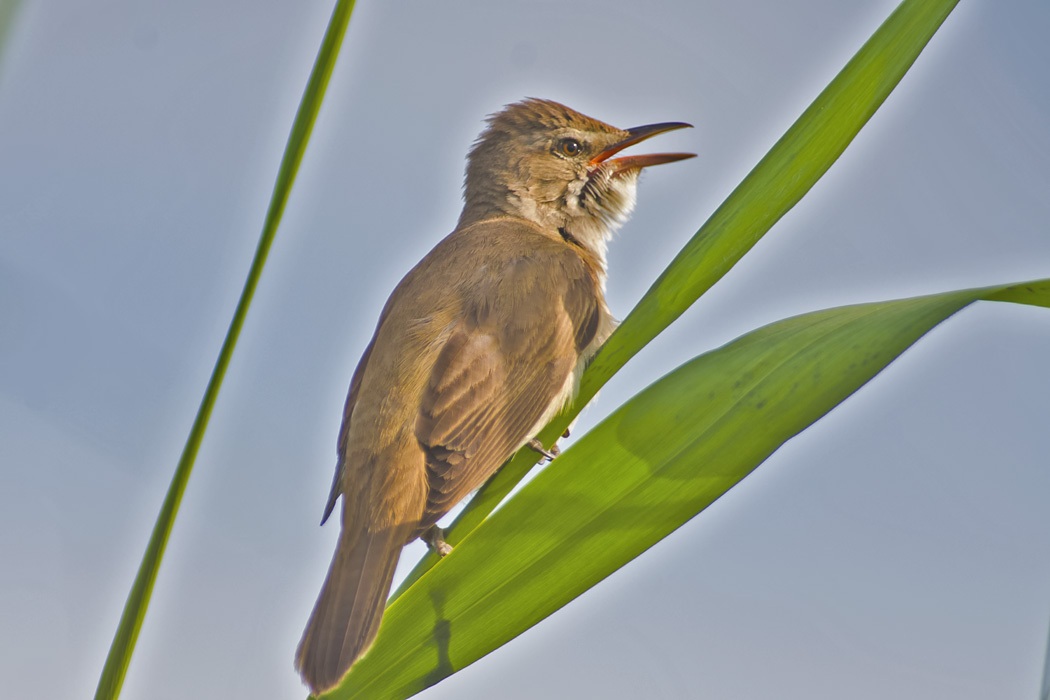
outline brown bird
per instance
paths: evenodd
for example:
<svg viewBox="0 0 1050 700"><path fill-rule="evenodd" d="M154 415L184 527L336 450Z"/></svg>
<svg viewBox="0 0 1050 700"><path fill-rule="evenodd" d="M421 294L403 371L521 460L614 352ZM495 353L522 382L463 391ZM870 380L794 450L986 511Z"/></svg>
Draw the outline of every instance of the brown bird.
<svg viewBox="0 0 1050 700"><path fill-rule="evenodd" d="M457 503L487 480L515 451L529 443L543 451L533 437L572 399L581 371L616 325L604 299L607 240L633 209L638 174L645 167L689 158L695 154L672 153L615 157L621 150L659 133L690 126L676 121L621 130L551 101L528 98L493 115L467 157L465 206L455 229L403 278L385 305L374 335L352 377L338 443L336 472L322 525L342 495L342 529L335 555L297 651L296 667L315 694L333 688L374 641L402 546L421 536L442 554L450 551L435 523Z"/></svg>

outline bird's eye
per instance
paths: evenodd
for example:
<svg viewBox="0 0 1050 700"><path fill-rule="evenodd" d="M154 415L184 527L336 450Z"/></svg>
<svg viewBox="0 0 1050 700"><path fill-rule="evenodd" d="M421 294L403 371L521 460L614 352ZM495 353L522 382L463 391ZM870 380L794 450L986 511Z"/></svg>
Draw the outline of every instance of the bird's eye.
<svg viewBox="0 0 1050 700"><path fill-rule="evenodd" d="M573 138L565 138L558 141L556 145L556 150L558 154L569 157L573 157L578 155L582 152L583 148L579 141Z"/></svg>

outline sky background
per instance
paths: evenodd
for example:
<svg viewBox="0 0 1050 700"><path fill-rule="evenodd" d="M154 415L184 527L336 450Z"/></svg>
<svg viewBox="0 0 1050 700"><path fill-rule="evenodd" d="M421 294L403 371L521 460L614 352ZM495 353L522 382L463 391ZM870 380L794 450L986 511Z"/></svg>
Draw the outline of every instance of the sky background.
<svg viewBox="0 0 1050 700"><path fill-rule="evenodd" d="M456 223L465 153L490 112L524 96L550 97L619 127L682 119L697 128L660 137L659 150L696 151L700 157L645 174L635 215L610 246L609 306L622 318L668 261L896 5L892 0L812 0L531 2L360 2L185 499L125 686L124 698L304 698L292 656L330 558L338 530L317 527L334 467L334 445L349 378L392 286ZM0 64L0 697L87 698L94 690L117 620L248 269L287 133L332 6L331 1L23 2ZM419 697L427 698L929 698L1032 700L1039 689L1050 621L1050 428L1050 310L981 302L945 323L697 518L553 617ZM730 273L608 385L583 419L578 434L673 366L765 323L818 308L1050 276L1050 5L1042 0L963 1L895 92L830 172ZM407 548L400 577L423 550Z"/></svg>

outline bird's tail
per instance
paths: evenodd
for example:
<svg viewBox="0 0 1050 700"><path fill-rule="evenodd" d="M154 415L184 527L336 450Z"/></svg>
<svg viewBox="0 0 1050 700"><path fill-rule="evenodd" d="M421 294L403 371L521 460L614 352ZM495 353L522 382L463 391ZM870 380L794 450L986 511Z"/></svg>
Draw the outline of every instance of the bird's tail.
<svg viewBox="0 0 1050 700"><path fill-rule="evenodd" d="M375 639L398 559L409 533L402 527L387 528L378 532L351 531L344 527L325 581L301 639L296 656L296 666L306 684L317 694L335 687L357 659L364 655Z"/></svg>

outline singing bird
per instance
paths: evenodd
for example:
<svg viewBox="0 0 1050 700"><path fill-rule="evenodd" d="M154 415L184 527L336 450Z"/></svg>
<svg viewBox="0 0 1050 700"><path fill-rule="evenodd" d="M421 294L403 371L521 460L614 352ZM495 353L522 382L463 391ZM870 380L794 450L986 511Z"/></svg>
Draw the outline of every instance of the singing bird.
<svg viewBox="0 0 1050 700"><path fill-rule="evenodd" d="M642 168L694 157L684 152L613 157L651 136L691 125L675 121L621 130L549 100L525 99L493 114L469 153L464 188L465 207L455 228L402 279L386 303L373 336L352 377L337 446L336 472L322 525L342 496L342 528L334 557L297 651L296 667L315 694L333 688L375 640L400 551L418 536L443 554L450 551L435 523L490 476L517 450L528 444L545 452L534 436L572 399L581 371L616 326L605 300L607 241L633 209L638 178Z"/></svg>

